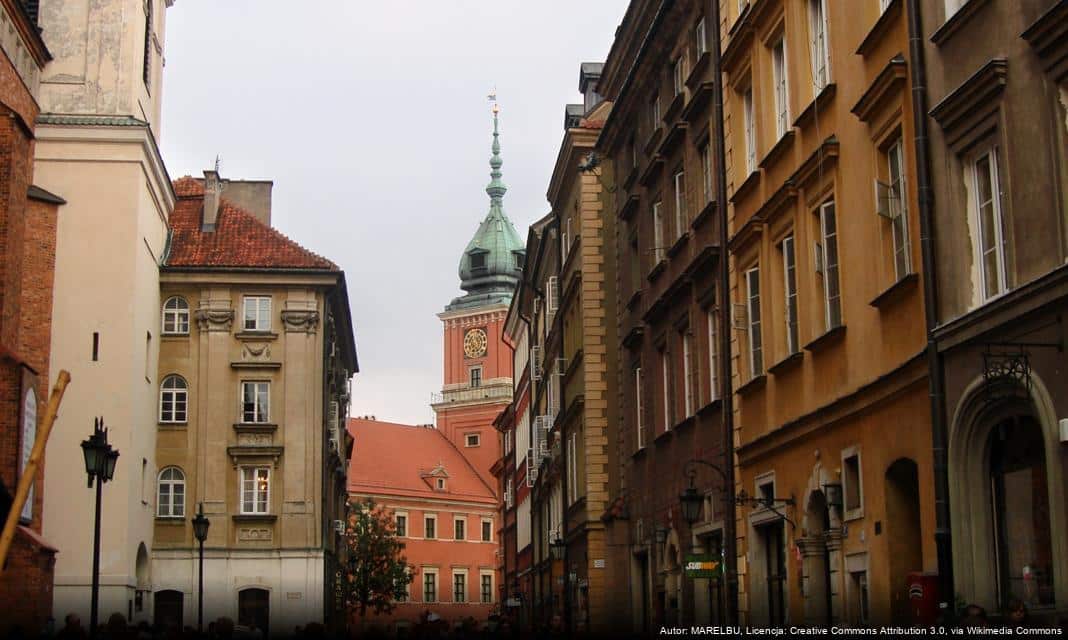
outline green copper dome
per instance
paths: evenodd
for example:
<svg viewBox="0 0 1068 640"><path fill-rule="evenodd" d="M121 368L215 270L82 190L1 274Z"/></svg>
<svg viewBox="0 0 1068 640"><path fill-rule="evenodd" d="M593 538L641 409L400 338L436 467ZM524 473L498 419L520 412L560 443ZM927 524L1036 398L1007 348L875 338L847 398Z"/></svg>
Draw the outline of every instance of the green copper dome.
<svg viewBox="0 0 1068 640"><path fill-rule="evenodd" d="M502 181L500 149L498 130L497 110L494 106L494 125L491 160L491 180L485 189L490 198L490 209L462 255L458 270L462 288L467 294L453 300L445 309L452 310L483 306L499 303L509 304L521 275L525 246L515 228L504 212L503 197L508 189Z"/></svg>

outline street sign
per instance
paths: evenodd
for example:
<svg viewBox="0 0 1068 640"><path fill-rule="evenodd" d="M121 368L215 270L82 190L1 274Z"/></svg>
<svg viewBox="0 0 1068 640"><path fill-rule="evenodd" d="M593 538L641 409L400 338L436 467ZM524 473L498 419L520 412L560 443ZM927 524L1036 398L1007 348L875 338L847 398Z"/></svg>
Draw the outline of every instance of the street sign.
<svg viewBox="0 0 1068 640"><path fill-rule="evenodd" d="M685 557L684 571L686 576L692 578L716 578L721 576L722 572L722 562L720 559L707 554L687 554Z"/></svg>

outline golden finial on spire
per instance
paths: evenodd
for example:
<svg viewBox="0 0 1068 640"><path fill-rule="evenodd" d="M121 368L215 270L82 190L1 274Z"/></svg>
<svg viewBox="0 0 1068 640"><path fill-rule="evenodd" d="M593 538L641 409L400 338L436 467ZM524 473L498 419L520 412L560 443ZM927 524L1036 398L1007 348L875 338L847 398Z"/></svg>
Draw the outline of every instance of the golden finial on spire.
<svg viewBox="0 0 1068 640"><path fill-rule="evenodd" d="M499 107L497 103L497 94L495 86L489 95L487 96L488 100L493 101L492 112L495 116L499 111Z"/></svg>

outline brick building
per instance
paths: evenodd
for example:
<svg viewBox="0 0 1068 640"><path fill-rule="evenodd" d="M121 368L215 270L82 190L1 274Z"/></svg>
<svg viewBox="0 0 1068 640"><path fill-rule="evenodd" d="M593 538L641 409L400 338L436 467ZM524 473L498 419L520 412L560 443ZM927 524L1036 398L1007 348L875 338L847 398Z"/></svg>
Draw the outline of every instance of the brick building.
<svg viewBox="0 0 1068 640"><path fill-rule="evenodd" d="M0 518L7 519L20 476L35 441L38 416L42 414L49 391L50 344L57 216L62 199L34 185L34 132L39 109L37 98L41 71L51 57L35 25L34 3L4 0L0 4L0 13L7 28L0 36L0 106L5 116L0 124ZM56 549L42 536L43 469L39 467L31 493L19 516L19 524L0 579L0 598L7 603L20 603L0 618L0 635L17 625L31 636L45 628L52 613L52 583Z"/></svg>

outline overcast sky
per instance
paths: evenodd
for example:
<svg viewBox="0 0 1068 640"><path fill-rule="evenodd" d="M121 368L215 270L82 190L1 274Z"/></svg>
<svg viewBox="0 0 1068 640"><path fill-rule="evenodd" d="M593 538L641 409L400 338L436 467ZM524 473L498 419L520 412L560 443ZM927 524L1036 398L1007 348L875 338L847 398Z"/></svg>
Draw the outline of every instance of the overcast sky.
<svg viewBox="0 0 1068 640"><path fill-rule="evenodd" d="M627 0L366 1L362 0L180 0L167 13L161 148L171 176L200 175L220 155L222 177L273 179L273 226L304 246L338 263L346 273L361 372L354 377L352 413L405 423L432 422L429 395L442 385L442 329L436 314L460 292L457 271L460 255L488 209L489 160L492 124L487 94L496 86L499 103L506 211L524 240L528 225L548 211L545 195L562 134L564 103L581 101L577 86L580 61L604 61Z"/></svg>

